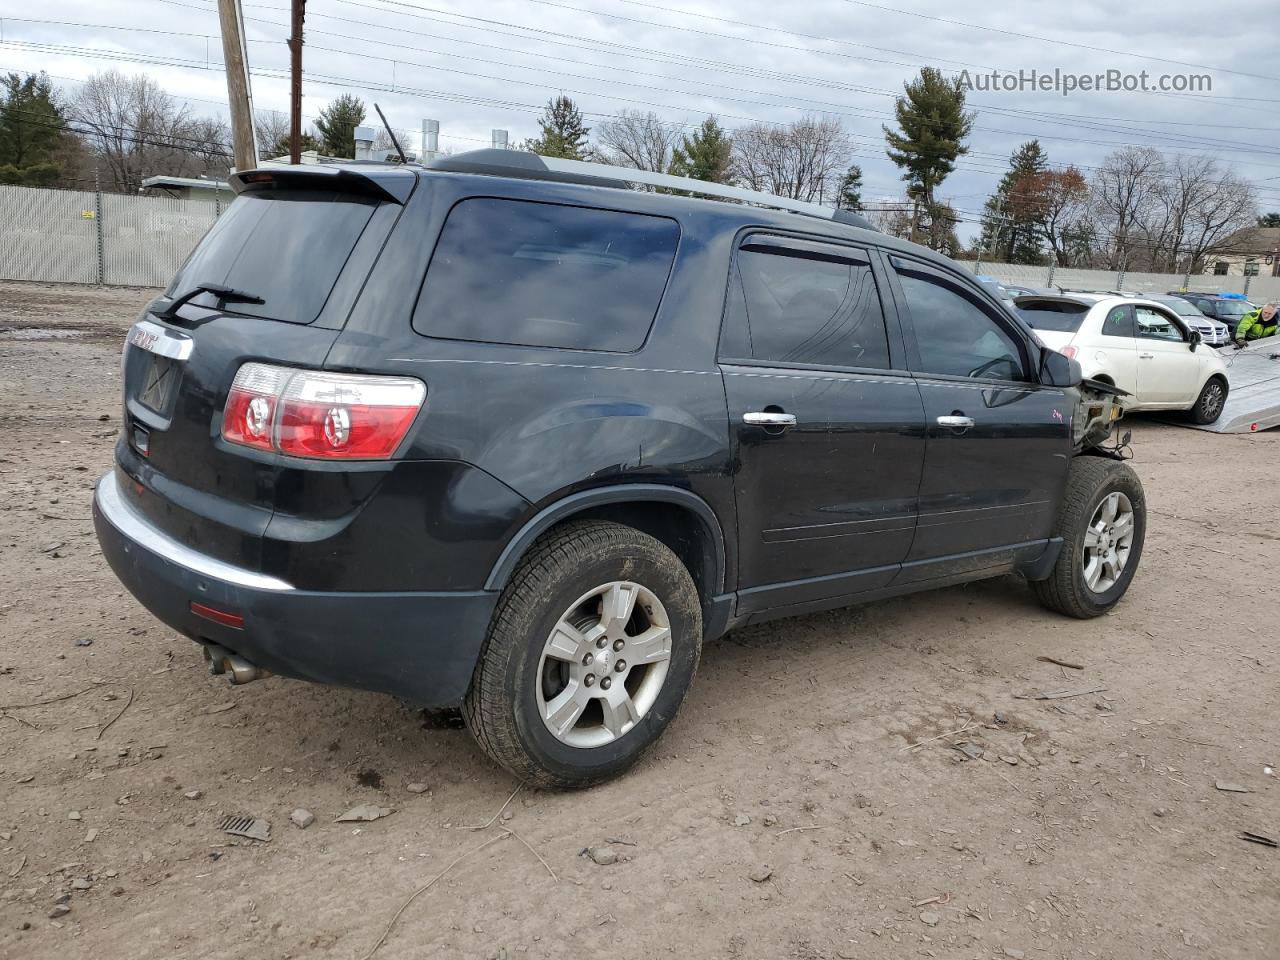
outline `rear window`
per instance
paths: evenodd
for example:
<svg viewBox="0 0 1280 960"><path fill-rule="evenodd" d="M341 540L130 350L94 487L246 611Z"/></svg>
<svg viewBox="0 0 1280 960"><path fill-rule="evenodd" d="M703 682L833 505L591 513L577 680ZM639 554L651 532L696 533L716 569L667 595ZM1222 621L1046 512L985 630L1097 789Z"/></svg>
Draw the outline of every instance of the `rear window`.
<svg viewBox="0 0 1280 960"><path fill-rule="evenodd" d="M376 203L344 193L295 190L261 190L241 194L220 217L178 273L166 293L177 297L200 283L222 284L264 300L263 304L228 303L227 312L297 323L310 323L318 317L342 269L376 208ZM204 293L190 301L196 305L213 307L217 298Z"/></svg>
<svg viewBox="0 0 1280 960"><path fill-rule="evenodd" d="M1031 328L1041 330L1073 333L1078 331L1090 307L1083 304L1037 301L1032 301L1024 305L1017 305L1017 314Z"/></svg>
<svg viewBox="0 0 1280 960"><path fill-rule="evenodd" d="M474 198L459 202L449 214L436 247L413 318L414 330L431 337L516 345L616 352L632 352L643 344L664 291L676 251L680 228L673 219L639 214L508 199Z"/></svg>

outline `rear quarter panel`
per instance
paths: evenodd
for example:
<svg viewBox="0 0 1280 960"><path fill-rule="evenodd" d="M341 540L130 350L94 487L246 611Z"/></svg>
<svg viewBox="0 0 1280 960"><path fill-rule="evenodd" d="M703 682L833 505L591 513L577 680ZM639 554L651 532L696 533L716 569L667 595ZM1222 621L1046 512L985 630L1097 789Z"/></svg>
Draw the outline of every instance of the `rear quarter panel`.
<svg viewBox="0 0 1280 960"><path fill-rule="evenodd" d="M646 194L543 183L535 185L467 175L435 175L418 190L327 362L330 369L392 373L417 377L427 384L427 399L403 455L412 460L457 461L474 466L519 495L528 505L523 520L552 502L580 490L627 481L668 484L694 492L718 515L727 542L732 540L735 524L725 396L715 357L733 229L724 227L713 212L678 216L681 230L674 266L648 338L638 351L626 354L541 348L430 338L413 331L411 317L436 237L451 206L468 196L507 196L672 216L672 209ZM493 543L494 560L504 543Z"/></svg>

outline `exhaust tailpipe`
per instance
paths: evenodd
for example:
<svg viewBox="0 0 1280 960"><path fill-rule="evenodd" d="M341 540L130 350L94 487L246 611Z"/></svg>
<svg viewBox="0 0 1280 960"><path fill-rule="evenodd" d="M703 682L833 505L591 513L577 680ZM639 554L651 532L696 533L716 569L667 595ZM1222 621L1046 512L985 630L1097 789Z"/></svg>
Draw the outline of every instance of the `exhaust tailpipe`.
<svg viewBox="0 0 1280 960"><path fill-rule="evenodd" d="M216 644L203 644L203 652L211 675L227 675L231 685L241 685L271 676L270 671L256 665L242 657Z"/></svg>

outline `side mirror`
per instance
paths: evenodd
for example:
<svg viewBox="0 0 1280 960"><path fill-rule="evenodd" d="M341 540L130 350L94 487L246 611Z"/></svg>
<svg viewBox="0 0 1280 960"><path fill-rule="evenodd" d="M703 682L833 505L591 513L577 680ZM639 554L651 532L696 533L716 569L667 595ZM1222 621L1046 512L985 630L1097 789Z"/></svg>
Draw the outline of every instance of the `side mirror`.
<svg viewBox="0 0 1280 960"><path fill-rule="evenodd" d="M1040 380L1042 384L1059 387L1077 387L1083 380L1081 366L1077 361L1049 348L1044 348L1041 355Z"/></svg>
<svg viewBox="0 0 1280 960"><path fill-rule="evenodd" d="M1194 352L1202 341L1202 336L1198 330L1191 330L1189 336L1190 351Z"/></svg>

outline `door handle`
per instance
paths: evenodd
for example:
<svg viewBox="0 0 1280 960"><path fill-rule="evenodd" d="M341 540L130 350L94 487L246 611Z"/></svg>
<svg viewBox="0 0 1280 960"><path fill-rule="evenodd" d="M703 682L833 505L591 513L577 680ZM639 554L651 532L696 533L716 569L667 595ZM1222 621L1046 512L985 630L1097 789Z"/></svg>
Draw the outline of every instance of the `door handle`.
<svg viewBox="0 0 1280 960"><path fill-rule="evenodd" d="M774 427L787 427L796 425L797 419L795 415L779 412L763 411L744 412L743 422L750 425Z"/></svg>
<svg viewBox="0 0 1280 960"><path fill-rule="evenodd" d="M936 417L936 421L939 425L951 428L969 428L974 426L975 422L972 417L961 415L945 415Z"/></svg>
<svg viewBox="0 0 1280 960"><path fill-rule="evenodd" d="M1151 353L1143 353L1139 354L1139 358L1144 359L1152 359L1155 355Z"/></svg>

